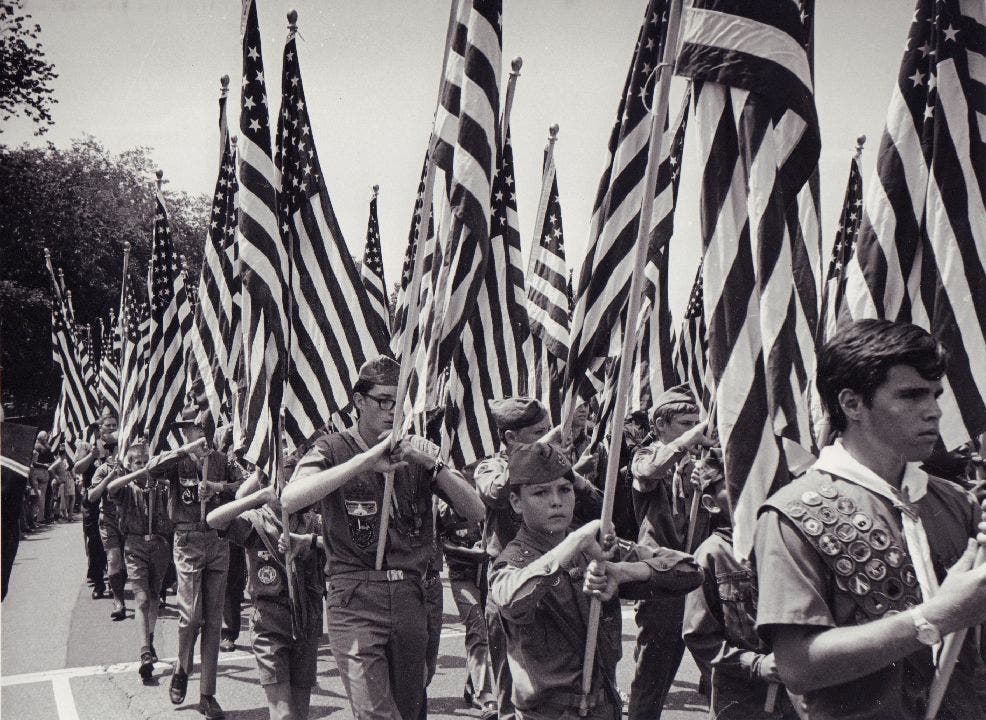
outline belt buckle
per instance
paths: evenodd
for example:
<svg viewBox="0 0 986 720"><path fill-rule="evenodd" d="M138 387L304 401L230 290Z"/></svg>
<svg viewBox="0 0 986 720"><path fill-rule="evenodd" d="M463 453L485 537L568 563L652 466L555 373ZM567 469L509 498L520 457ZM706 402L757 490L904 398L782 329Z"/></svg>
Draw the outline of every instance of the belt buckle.
<svg viewBox="0 0 986 720"><path fill-rule="evenodd" d="M388 581L397 581L406 579L405 578L403 570L395 569L391 569L386 571Z"/></svg>

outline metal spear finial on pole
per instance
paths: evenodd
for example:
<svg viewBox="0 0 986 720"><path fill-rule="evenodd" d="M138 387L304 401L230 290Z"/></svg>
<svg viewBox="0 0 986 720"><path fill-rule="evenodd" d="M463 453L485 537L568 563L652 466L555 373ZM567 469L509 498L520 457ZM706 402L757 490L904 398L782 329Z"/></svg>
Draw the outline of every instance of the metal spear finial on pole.
<svg viewBox="0 0 986 720"><path fill-rule="evenodd" d="M379 188L380 188L379 184L372 185L373 195L374 200L378 197L379 193Z"/></svg>
<svg viewBox="0 0 986 720"><path fill-rule="evenodd" d="M156 183L157 189L160 193L163 183L163 177L164 173L162 169L158 169L155 174L156 174Z"/></svg>
<svg viewBox="0 0 986 720"><path fill-rule="evenodd" d="M866 136L867 135L863 134L857 137L856 143L855 156L856 160L860 159L863 148L866 141Z"/></svg>

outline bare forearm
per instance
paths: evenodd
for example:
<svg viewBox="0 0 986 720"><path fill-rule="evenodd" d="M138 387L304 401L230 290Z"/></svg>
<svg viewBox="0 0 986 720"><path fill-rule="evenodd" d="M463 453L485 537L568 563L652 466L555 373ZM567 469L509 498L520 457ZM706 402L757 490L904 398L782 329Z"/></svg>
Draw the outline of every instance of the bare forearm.
<svg viewBox="0 0 986 720"><path fill-rule="evenodd" d="M458 471L443 467L436 478L436 484L459 515L469 520L476 521L481 521L485 519L485 506L477 491L470 486Z"/></svg>
<svg viewBox="0 0 986 720"><path fill-rule="evenodd" d="M284 490L281 499L282 504L290 514L314 504L341 487L353 476L369 468L373 461L364 452L343 463L299 477L297 472Z"/></svg>
<svg viewBox="0 0 986 720"><path fill-rule="evenodd" d="M210 527L221 530L225 530L237 516L248 510L261 506L266 502L265 489L260 489L242 498L238 498L211 511L206 518L206 522Z"/></svg>

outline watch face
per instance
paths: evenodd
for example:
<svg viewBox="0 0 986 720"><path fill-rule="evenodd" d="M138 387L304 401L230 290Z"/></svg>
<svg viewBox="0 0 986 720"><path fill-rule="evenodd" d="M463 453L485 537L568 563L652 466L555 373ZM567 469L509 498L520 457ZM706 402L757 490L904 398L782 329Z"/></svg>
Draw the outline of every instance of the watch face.
<svg viewBox="0 0 986 720"><path fill-rule="evenodd" d="M928 646L932 646L941 642L941 635L937 628L924 618L918 618L914 621L917 632L917 637L919 641Z"/></svg>

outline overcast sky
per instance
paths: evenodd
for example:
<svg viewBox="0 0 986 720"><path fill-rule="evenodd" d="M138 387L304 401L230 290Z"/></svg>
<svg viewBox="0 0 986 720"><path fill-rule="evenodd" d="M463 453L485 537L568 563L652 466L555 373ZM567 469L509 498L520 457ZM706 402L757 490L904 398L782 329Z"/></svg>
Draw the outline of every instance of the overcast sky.
<svg viewBox="0 0 986 720"><path fill-rule="evenodd" d="M380 184L379 214L387 285L398 278L421 164L433 117L449 9L449 1L258 0L266 76L273 110L279 105L281 59L289 9L299 10L299 53L314 134L333 203L353 255L362 256L371 186ZM26 0L26 8L41 26L46 56L56 65L54 128L40 140L26 121L9 121L0 141L12 145L51 141L61 147L88 132L114 152L147 145L173 188L212 193L218 165L217 101L220 75L231 75L230 125L237 125L240 61L239 0ZM541 157L550 124L562 127L555 151L569 265L579 267L584 253L592 204L619 98L646 3L642 0L503 0L504 92L511 58L521 56L524 62L511 117L521 231L526 255L530 245L541 178ZM869 139L863 156L864 184L869 180L913 11L911 0L824 0L816 6L816 96L823 142L821 161L822 221L827 263L856 136L865 133ZM682 313L699 254L697 156L693 141L687 141L671 262L671 301L676 317ZM672 88L672 112L676 111L683 82L677 78Z"/></svg>

